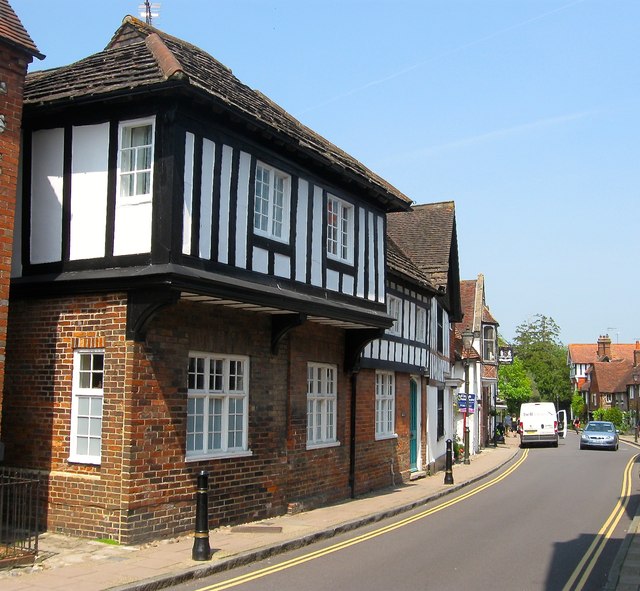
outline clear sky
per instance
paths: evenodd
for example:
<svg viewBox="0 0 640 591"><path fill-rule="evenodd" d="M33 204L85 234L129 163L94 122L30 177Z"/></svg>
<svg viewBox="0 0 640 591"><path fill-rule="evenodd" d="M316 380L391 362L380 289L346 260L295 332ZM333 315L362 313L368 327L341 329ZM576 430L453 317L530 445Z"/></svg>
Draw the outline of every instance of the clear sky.
<svg viewBox="0 0 640 591"><path fill-rule="evenodd" d="M266 94L291 114L375 171L418 203L455 201L462 280L484 274L487 302L504 338L512 340L517 326L539 313L553 318L560 327L563 344L596 342L600 334L608 333L614 342L634 342L640 335L640 0L163 0L152 25L202 48L229 67L242 82ZM46 60L32 64L31 71L67 64L103 49L127 13L139 16L141 0L9 0Z"/></svg>

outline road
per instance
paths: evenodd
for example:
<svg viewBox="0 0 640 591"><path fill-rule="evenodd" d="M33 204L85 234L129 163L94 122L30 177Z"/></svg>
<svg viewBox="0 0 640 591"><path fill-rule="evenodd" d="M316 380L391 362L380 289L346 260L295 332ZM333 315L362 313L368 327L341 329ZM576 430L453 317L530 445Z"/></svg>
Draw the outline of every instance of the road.
<svg viewBox="0 0 640 591"><path fill-rule="evenodd" d="M638 473L631 464L638 449L623 443L618 452L578 450L578 437L570 432L557 448L533 448L523 451L519 459L477 485L401 516L313 546L240 569L173 588L179 591L237 589L245 591L334 590L432 590L443 591L474 590L571 591L575 589L601 590L638 503Z"/></svg>

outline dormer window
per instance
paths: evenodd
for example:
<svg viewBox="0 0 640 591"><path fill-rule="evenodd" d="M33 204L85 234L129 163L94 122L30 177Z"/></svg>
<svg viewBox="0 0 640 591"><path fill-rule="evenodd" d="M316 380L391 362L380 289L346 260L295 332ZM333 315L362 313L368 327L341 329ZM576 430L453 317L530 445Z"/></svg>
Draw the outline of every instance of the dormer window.
<svg viewBox="0 0 640 591"><path fill-rule="evenodd" d="M255 180L254 223L254 230L257 234L280 241L288 242L288 224L290 193L290 177L278 170L259 162L256 167Z"/></svg>
<svg viewBox="0 0 640 591"><path fill-rule="evenodd" d="M483 328L483 361L495 362L496 358L496 331L494 326L486 325Z"/></svg>
<svg viewBox="0 0 640 591"><path fill-rule="evenodd" d="M119 197L126 197L147 196L151 194L152 188L153 140L153 123L150 119L145 121L125 122L121 124L120 131L119 154Z"/></svg>

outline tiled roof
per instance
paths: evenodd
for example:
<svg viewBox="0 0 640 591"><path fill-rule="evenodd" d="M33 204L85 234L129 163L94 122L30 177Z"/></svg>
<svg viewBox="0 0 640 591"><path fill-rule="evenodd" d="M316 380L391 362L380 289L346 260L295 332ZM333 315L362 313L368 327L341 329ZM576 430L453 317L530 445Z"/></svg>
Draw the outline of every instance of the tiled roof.
<svg viewBox="0 0 640 591"><path fill-rule="evenodd" d="M620 361L602 362L594 362L592 368L590 376L591 382L591 390L600 393L612 393L625 392L628 380L633 370L633 366L628 360L618 360Z"/></svg>
<svg viewBox="0 0 640 591"><path fill-rule="evenodd" d="M387 257L387 264L390 269L395 272L406 277L420 285L432 291L436 291L435 287L431 284L428 277L402 252L391 238L387 235L387 247L386 251Z"/></svg>
<svg viewBox="0 0 640 591"><path fill-rule="evenodd" d="M131 16L127 16L105 50L68 66L28 75L25 90L25 106L53 105L60 102L100 101L112 97L142 92L149 92L179 88L219 112L225 112L248 125L259 133L265 134L303 157L331 170L349 182L354 182L383 203L388 211L403 211L409 207L412 200L348 154L304 125L261 93L246 86L232 74L231 70L197 47L158 30Z"/></svg>
<svg viewBox="0 0 640 591"><path fill-rule="evenodd" d="M461 304L463 315L463 321L455 325L456 335L460 336L466 329L474 330L474 324L475 316L474 312L476 295L477 280L460 280L460 290Z"/></svg>
<svg viewBox="0 0 640 591"><path fill-rule="evenodd" d="M43 59L45 56L40 53L38 49L7 0L0 0L0 40L10 44L30 55Z"/></svg>
<svg viewBox="0 0 640 591"><path fill-rule="evenodd" d="M436 287L446 287L451 256L453 246L457 247L457 239L455 227L455 206L453 201L439 203L416 205L409 212L395 213L387 215L388 225L388 233L398 245L430 279Z"/></svg>
<svg viewBox="0 0 640 591"><path fill-rule="evenodd" d="M568 355L572 363L577 364L589 364L598 361L598 345L595 343L591 344L568 344ZM611 359L624 359L632 362L634 355L633 351L637 348L635 344L621 344L611 343Z"/></svg>

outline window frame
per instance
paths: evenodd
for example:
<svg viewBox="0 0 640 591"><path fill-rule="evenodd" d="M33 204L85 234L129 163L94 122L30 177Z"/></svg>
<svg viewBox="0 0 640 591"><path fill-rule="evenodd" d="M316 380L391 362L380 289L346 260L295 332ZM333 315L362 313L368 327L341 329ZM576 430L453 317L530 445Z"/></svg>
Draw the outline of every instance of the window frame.
<svg viewBox="0 0 640 591"><path fill-rule="evenodd" d="M337 435L338 397L338 365L323 363L307 362L307 428L306 449L313 449L336 446L340 445ZM319 424L315 421L319 417ZM316 388L319 382L320 387Z"/></svg>
<svg viewBox="0 0 640 591"><path fill-rule="evenodd" d="M328 257L334 260L344 263L353 264L355 238L354 233L355 206L352 204L331 194L327 194L326 217L327 215L326 224L327 229L326 246L326 252ZM336 224L332 223L332 219L335 215L336 219ZM337 212L332 208L333 204L337 208Z"/></svg>
<svg viewBox="0 0 640 591"><path fill-rule="evenodd" d="M155 116L125 121L120 121L118 125L117 168L116 202L131 204L149 202L153 194L155 143ZM123 154L124 150L137 150L145 147L149 147L150 151L148 168L135 168L132 170L123 171ZM149 173L149 179L148 192L144 193L123 194L123 176L133 174L136 179L138 174L145 173ZM123 146L123 142L125 131L146 126L151 126L151 143L138 146ZM138 184L134 181L134 185Z"/></svg>
<svg viewBox="0 0 640 591"><path fill-rule="evenodd" d="M444 353L445 346L444 335L444 309L438 302L437 306L436 317L436 323L437 351L440 353Z"/></svg>
<svg viewBox="0 0 640 591"><path fill-rule="evenodd" d="M187 396L185 438L185 461L252 455L248 443L248 431L250 384L250 358L246 356L193 351L188 355L187 376ZM238 436L241 440L241 445L232 445L231 439ZM241 373L232 372L232 363L237 372L237 364L241 364ZM240 414L235 407L238 401L242 402ZM235 429L230 425L235 415ZM215 437L219 437L219 446L215 445ZM202 367L198 367L197 360L203 361ZM203 401L199 410L198 401ZM196 362L195 368L192 367L192 361ZM237 381L242 381L239 388ZM235 378L235 388L232 383Z"/></svg>
<svg viewBox="0 0 640 591"><path fill-rule="evenodd" d="M290 222L291 184L291 175L261 161L257 161L256 164L254 178L254 195L253 230L256 235L260 236L283 243L288 244L290 240L289 235ZM274 212L276 204L276 180L281 179L283 184L282 193L282 219L280 220L281 230L280 236L274 232L274 225L276 221ZM262 194L258 195L258 188L260 183L264 184L263 180L258 178L258 174L261 169L269 173L268 196L266 200L268 210L266 214L258 210L258 205L265 200ZM266 217L267 223L267 228L266 230L256 226L257 216Z"/></svg>
<svg viewBox="0 0 640 591"><path fill-rule="evenodd" d="M496 333L495 326L486 324L488 325L483 325L483 347L482 345L483 353L483 361L496 363ZM490 332L489 336L486 335Z"/></svg>
<svg viewBox="0 0 640 591"><path fill-rule="evenodd" d="M402 299L397 296L388 293L387 298L387 305L388 315L395 319L392 326L387 329L387 334L397 336L402 336L402 312L403 304Z"/></svg>
<svg viewBox="0 0 640 591"><path fill-rule="evenodd" d="M415 338L417 342L422 343L426 343L427 327L427 322L428 318L427 309L421 306L416 306L416 327Z"/></svg>
<svg viewBox="0 0 640 591"><path fill-rule="evenodd" d="M96 465L101 465L101 459L104 419L104 386L105 364L106 358L104 348L80 348L73 351L72 388L70 435L69 462ZM99 440L99 453L80 453L78 450L80 438ZM81 387L81 379L82 375L89 375L91 383L90 387ZM81 401L89 399L89 412L80 412ZM86 433L82 433L79 424L81 418L86 418L88 423ZM90 369L82 368L82 359L88 356L91 358ZM93 413L93 403L96 399L100 401L100 410L99 415ZM93 386L93 375L101 375L100 387ZM100 370L96 369L94 362L99 356L103 362ZM99 418L99 437L95 431L92 423Z"/></svg>
<svg viewBox="0 0 640 591"><path fill-rule="evenodd" d="M390 371L375 370L375 440L397 437L395 430L395 410L396 402L395 373Z"/></svg>

